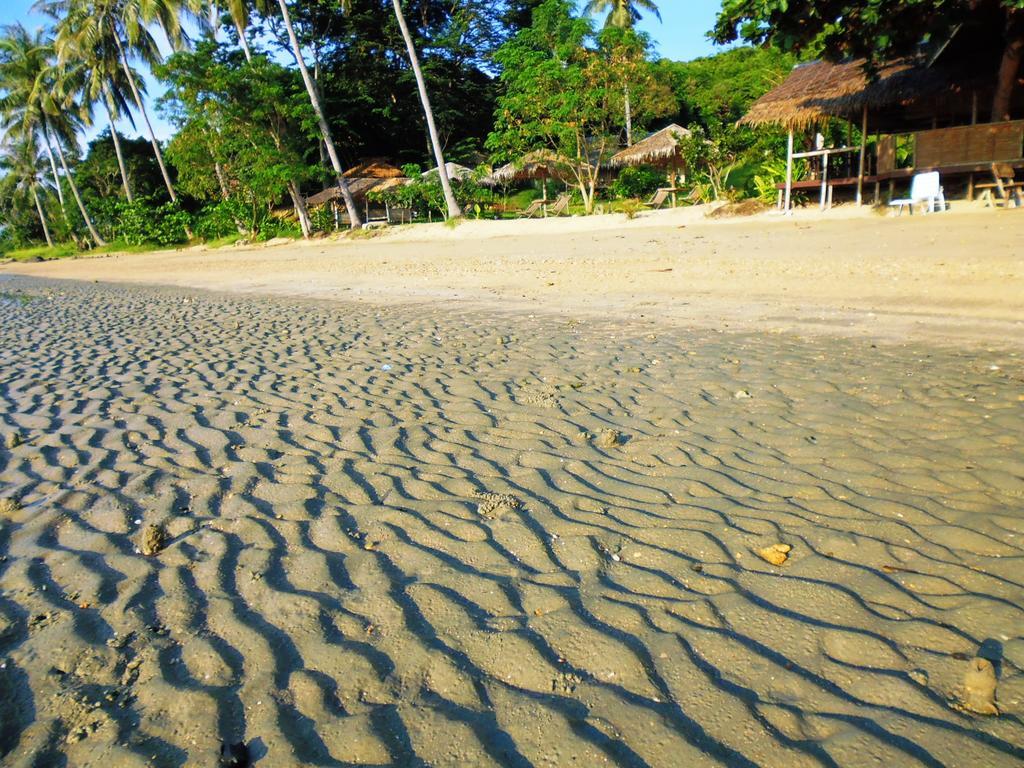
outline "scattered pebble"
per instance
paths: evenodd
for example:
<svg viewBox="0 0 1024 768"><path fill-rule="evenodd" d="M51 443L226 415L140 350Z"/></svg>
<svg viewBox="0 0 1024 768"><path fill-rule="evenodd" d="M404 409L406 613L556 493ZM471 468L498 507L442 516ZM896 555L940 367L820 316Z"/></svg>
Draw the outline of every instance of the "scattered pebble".
<svg viewBox="0 0 1024 768"><path fill-rule="evenodd" d="M153 556L159 553L165 546L167 539L167 534L161 526L153 524L146 527L143 531L140 537L139 550L144 556Z"/></svg>
<svg viewBox="0 0 1024 768"><path fill-rule="evenodd" d="M994 667L990 660L975 656L970 662L967 670L964 675L961 708L972 713L984 715L998 715L999 711L996 705L995 696L997 684Z"/></svg>
<svg viewBox="0 0 1024 768"><path fill-rule="evenodd" d="M5 435L4 440L5 447L10 450L15 448L22 444L23 440L21 434L15 431L16 432L10 432Z"/></svg>
<svg viewBox="0 0 1024 768"><path fill-rule="evenodd" d="M751 393L747 390L743 389L735 392L734 397L736 399L748 399L752 398Z"/></svg>
<svg viewBox="0 0 1024 768"><path fill-rule="evenodd" d="M611 448L620 445L623 441L623 437L621 433L613 429L606 429L599 434L596 441L597 445L604 448Z"/></svg>
<svg viewBox="0 0 1024 768"><path fill-rule="evenodd" d="M17 499L11 498L0 498L0 516L6 516L14 514L21 509L21 504Z"/></svg>
<svg viewBox="0 0 1024 768"><path fill-rule="evenodd" d="M785 544L777 543L759 550L757 553L762 559L771 564L777 566L783 565L788 559L792 546Z"/></svg>

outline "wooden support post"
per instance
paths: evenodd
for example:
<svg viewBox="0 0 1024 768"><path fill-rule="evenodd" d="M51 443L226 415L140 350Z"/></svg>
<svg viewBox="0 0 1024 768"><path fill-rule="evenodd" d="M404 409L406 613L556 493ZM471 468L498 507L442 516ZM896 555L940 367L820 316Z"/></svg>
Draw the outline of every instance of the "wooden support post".
<svg viewBox="0 0 1024 768"><path fill-rule="evenodd" d="M968 179L967 198L969 202L974 200L975 175L973 172L969 174Z"/></svg>
<svg viewBox="0 0 1024 768"><path fill-rule="evenodd" d="M829 156L827 153L822 156L822 180L820 196L820 209L825 211L826 207L828 188Z"/></svg>
<svg viewBox="0 0 1024 768"><path fill-rule="evenodd" d="M794 135L791 128L788 134L787 157L786 178L785 199L784 212L788 215L791 210L793 170L793 157Z"/></svg>
<svg viewBox="0 0 1024 768"><path fill-rule="evenodd" d="M978 95L975 89L972 93L972 103L971 124L976 126L978 115Z"/></svg>
<svg viewBox="0 0 1024 768"><path fill-rule="evenodd" d="M858 169L858 177L856 195L856 202L858 206L863 205L863 186L865 171L867 128L868 111L866 103L863 107L861 129L861 139Z"/></svg>

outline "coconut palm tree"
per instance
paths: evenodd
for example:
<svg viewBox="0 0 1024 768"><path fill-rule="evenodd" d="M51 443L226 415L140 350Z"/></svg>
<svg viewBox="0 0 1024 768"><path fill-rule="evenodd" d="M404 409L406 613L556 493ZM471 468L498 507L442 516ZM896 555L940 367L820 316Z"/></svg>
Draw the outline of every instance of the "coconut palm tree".
<svg viewBox="0 0 1024 768"><path fill-rule="evenodd" d="M41 131L48 152L55 148L65 176L86 226L95 243L101 246L106 244L95 228L81 197L68 165L61 141L70 144L75 143L78 126L72 105L65 95L63 79L65 73L56 65L52 40L41 29L32 35L20 24L5 26L0 44L0 90L5 94L0 101L0 121L8 134L27 141Z"/></svg>
<svg viewBox="0 0 1024 768"><path fill-rule="evenodd" d="M33 8L58 19L58 47L65 56L72 55L64 51L90 50L100 43L115 50L137 109L144 121L164 183L173 202L178 199L143 101L137 77L130 64L131 59L138 59L151 67L163 59L149 25L158 24L176 48L188 43L181 23L184 17L198 18L199 0L39 0Z"/></svg>
<svg viewBox="0 0 1024 768"><path fill-rule="evenodd" d="M622 29L632 29L637 21L642 19L641 9L651 13L661 22L661 16L656 4L653 0L588 0L583 12L589 15L599 15L607 11L605 27L614 27ZM632 125L631 102L629 86L625 85L623 90L627 146L632 146Z"/></svg>
<svg viewBox="0 0 1024 768"><path fill-rule="evenodd" d="M453 193L437 130L429 97L416 50L402 10L400 0L393 0L394 11L405 42L411 66L414 73L437 167L439 176L448 210L449 218L457 218L463 215Z"/></svg>
<svg viewBox="0 0 1024 768"><path fill-rule="evenodd" d="M76 97L87 108L86 113L91 122L92 106L101 105L106 113L126 199L130 202L134 199L120 138L116 125L118 119L125 118L135 125L128 103L131 98L131 88L126 74L120 63L119 56L109 36L96 39L90 49L75 46L73 37L62 37L58 34L55 43L58 53L58 60L69 73L69 82L75 82L80 90ZM141 93L145 96L145 83L132 68L131 73Z"/></svg>
<svg viewBox="0 0 1024 768"><path fill-rule="evenodd" d="M45 65L45 50L39 45L40 35L31 36L21 24L15 24L3 28L0 32L0 88L5 94L0 101L0 115L9 114L22 108L27 103L35 76ZM52 182L56 190L63 217L67 220L67 212L52 147L47 138L44 144L49 160Z"/></svg>
<svg viewBox="0 0 1024 768"><path fill-rule="evenodd" d="M355 229L362 225L355 202L344 176L344 171L333 140L331 131L324 112L317 87L306 65L300 45L291 19L286 0L278 0L281 13L293 56L299 69L317 119L319 130L335 173L337 184L347 209L351 228Z"/></svg>
<svg viewBox="0 0 1024 768"><path fill-rule="evenodd" d="M35 146L34 137L16 139L8 135L0 148L0 168L6 180L12 182L12 186L5 186L5 192L9 192L14 198L23 197L32 199L48 246L52 248L54 244L43 205L40 198L40 192L46 192L46 186L42 179L45 174L40 172L45 168L45 162L41 163Z"/></svg>
<svg viewBox="0 0 1024 768"><path fill-rule="evenodd" d="M622 29L631 28L643 17L639 10L650 12L660 21L661 17L656 3L652 0L588 0L583 12L589 15L598 15L607 12L605 26L617 27Z"/></svg>
<svg viewBox="0 0 1024 768"><path fill-rule="evenodd" d="M221 8L226 12L234 26L239 39L239 44L247 61L251 63L253 58L252 51L247 39L246 33L250 25L253 11L265 17L270 11L270 0L209 0L207 9L210 17L210 26L216 28L215 20L219 15Z"/></svg>

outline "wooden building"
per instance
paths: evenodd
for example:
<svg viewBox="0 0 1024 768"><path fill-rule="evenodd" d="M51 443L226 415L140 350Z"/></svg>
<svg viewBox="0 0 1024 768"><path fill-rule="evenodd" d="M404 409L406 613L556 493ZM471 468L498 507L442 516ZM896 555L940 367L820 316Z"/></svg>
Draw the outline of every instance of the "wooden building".
<svg viewBox="0 0 1024 768"><path fill-rule="evenodd" d="M819 190L822 208L830 204L835 188L854 188L856 202L863 202L866 186L872 186L877 203L882 185L888 185L891 194L895 184L920 172L939 171L944 179L963 178L972 197L975 176L989 177L995 164L1024 169L1024 109L1019 86L1011 107L1011 121L988 122L1002 45L994 36L998 31L984 24L960 30L943 44L912 58L885 63L870 77L861 59L837 63L818 61L797 66L781 84L755 102L740 123L755 126L773 125L788 130L787 180L780 188L780 207L790 211L793 190ZM861 140L851 147L796 146L797 137L812 139L821 127L837 119L859 127ZM817 168L816 179L793 181L793 161L810 158ZM844 155L849 172L834 173Z"/></svg>

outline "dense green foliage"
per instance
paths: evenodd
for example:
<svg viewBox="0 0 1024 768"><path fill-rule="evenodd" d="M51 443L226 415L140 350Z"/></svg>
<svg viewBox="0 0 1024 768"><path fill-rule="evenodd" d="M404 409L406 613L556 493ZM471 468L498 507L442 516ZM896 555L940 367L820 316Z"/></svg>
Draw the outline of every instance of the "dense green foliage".
<svg viewBox="0 0 1024 768"><path fill-rule="evenodd" d="M1024 57L1024 0L724 0L713 34L717 42L726 43L741 39L758 44L769 43L784 51L807 51L837 60L847 56L865 57L869 72L887 60L919 52L924 47L937 54L955 35L968 36L973 26L987 28L995 34L986 36L987 41L1001 37L1005 40L992 109L994 120L1006 119ZM985 58L992 52L976 48L971 52L974 59Z"/></svg>
<svg viewBox="0 0 1024 768"><path fill-rule="evenodd" d="M40 5L54 19L54 27L35 36L15 27L0 34L0 236L7 249L45 240L84 247L109 241L132 247L177 245L191 240L259 239L331 231L338 223L330 206L306 211L305 198L338 179L327 156L334 147L344 167L375 156L404 166L412 181L371 196L372 201L405 210L417 220L449 216L439 174L419 172L436 166L409 54L391 0L287 0L287 20L276 2L227 4L214 30L199 24L200 0L106 0L96 8L86 0L45 0ZM607 159L631 138L673 122L689 126L695 135L684 147L693 199L770 194L783 144L778 132L735 127L751 102L783 78L797 56L766 48L739 48L686 63L654 60L652 40L632 28L638 17L658 13L654 0L595 0L582 6L572 0L459 0L407 0L400 5L422 70L445 158L482 169L471 177L451 180L455 201L469 217L504 215L510 200L507 186L497 195L480 182L489 167L539 152L547 158L553 187L563 182L573 190L575 210L592 211L601 195L628 207L664 184L664 168L629 168L608 179ZM88 126L131 118L146 135L149 117L141 75L130 62L151 70L167 90L156 106L177 129L169 142L126 138L106 128L80 154L78 138ZM160 33L177 43L176 52L164 61L155 42ZM743 3L733 1L722 12L743 13ZM197 39L187 42L182 30L199 27ZM309 68L310 86L302 79L300 63Z"/></svg>

